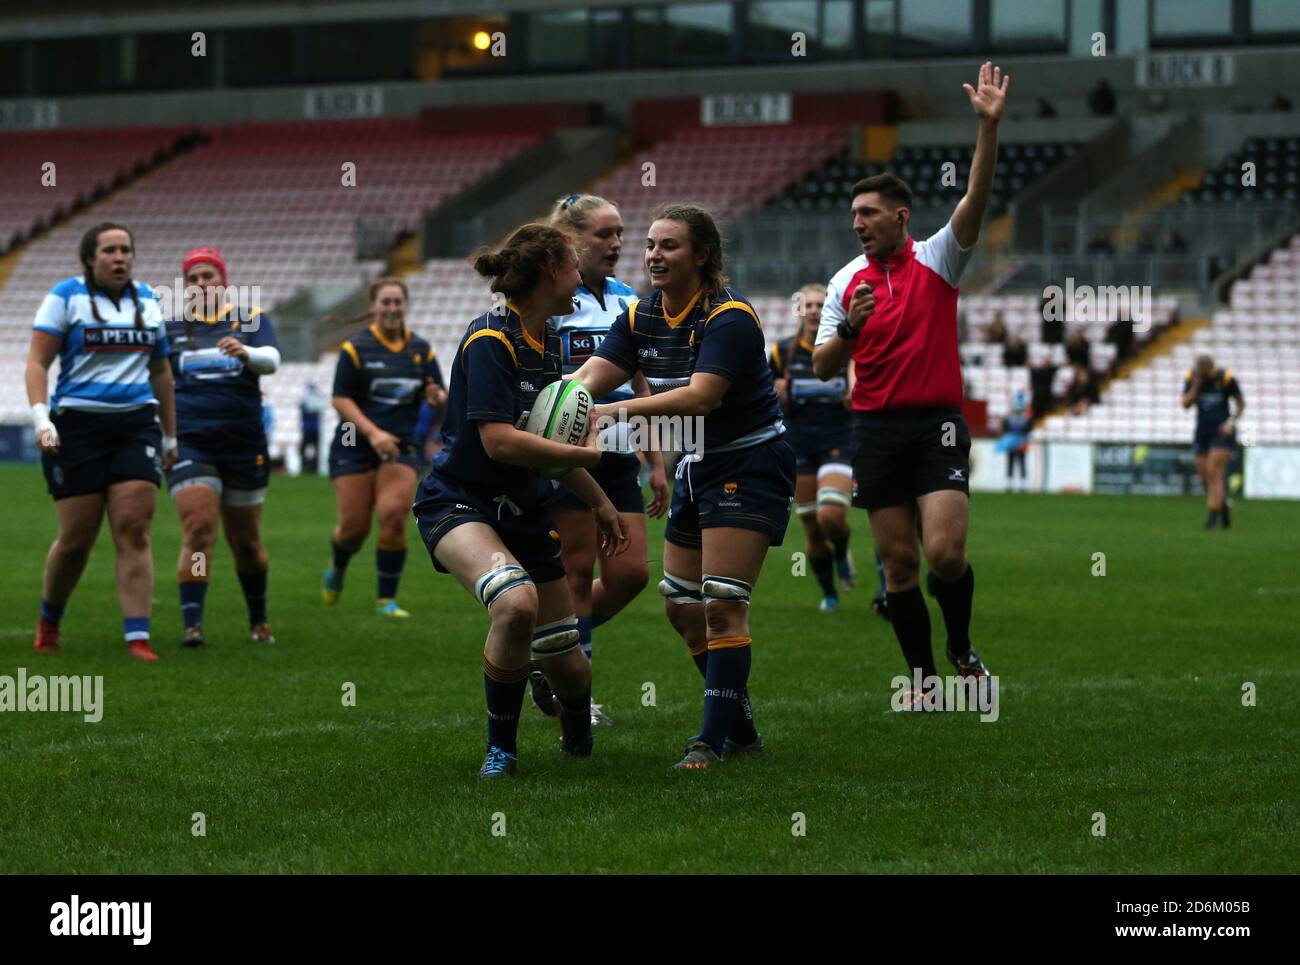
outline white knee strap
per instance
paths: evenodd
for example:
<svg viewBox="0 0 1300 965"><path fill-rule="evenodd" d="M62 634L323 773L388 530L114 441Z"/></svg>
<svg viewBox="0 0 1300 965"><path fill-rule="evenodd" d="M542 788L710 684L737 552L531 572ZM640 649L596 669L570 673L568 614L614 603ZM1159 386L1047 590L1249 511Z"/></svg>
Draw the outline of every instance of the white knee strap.
<svg viewBox="0 0 1300 965"><path fill-rule="evenodd" d="M753 587L747 582L727 577L704 574L702 588L703 597L706 604L713 601L737 602L749 605Z"/></svg>
<svg viewBox="0 0 1300 965"><path fill-rule="evenodd" d="M700 583L682 579L671 575L665 572L664 578L658 585L659 593L673 603L682 604L699 604L704 602Z"/></svg>
<svg viewBox="0 0 1300 965"><path fill-rule="evenodd" d="M844 475L852 478L853 472L852 467L846 464L840 463L825 463L819 467L817 474L817 479L819 483L825 476L835 474Z"/></svg>
<svg viewBox="0 0 1300 965"><path fill-rule="evenodd" d="M818 491L818 506L841 506L846 508L850 506L850 498L848 494L834 487L821 487Z"/></svg>
<svg viewBox="0 0 1300 965"><path fill-rule="evenodd" d="M796 508L796 514L802 518L815 517L817 511L818 503L808 503L798 504Z"/></svg>
<svg viewBox="0 0 1300 965"><path fill-rule="evenodd" d="M490 609L494 601L507 591L521 585L534 585L526 570L516 564L509 564L490 570L477 580L475 586L475 593L484 607Z"/></svg>
<svg viewBox="0 0 1300 965"><path fill-rule="evenodd" d="M536 627L533 634L531 649L533 659L543 659L560 655L574 649L579 642L578 620L576 615L570 615L562 619Z"/></svg>

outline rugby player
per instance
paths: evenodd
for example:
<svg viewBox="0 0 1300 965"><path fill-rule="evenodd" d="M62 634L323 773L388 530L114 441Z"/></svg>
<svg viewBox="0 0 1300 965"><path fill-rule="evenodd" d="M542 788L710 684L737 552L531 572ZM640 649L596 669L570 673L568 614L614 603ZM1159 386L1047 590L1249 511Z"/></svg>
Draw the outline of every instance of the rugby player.
<svg viewBox="0 0 1300 965"><path fill-rule="evenodd" d="M1197 358L1195 367L1186 373L1181 401L1184 408L1196 407L1197 420L1193 442L1196 469L1206 491L1208 514L1204 527L1207 531L1221 524L1225 530L1231 526L1230 502L1226 498L1224 476L1236 446L1236 425L1246 405L1239 384L1230 370L1217 367L1212 356L1202 355ZM1236 412L1230 412L1230 400L1236 400Z"/></svg>

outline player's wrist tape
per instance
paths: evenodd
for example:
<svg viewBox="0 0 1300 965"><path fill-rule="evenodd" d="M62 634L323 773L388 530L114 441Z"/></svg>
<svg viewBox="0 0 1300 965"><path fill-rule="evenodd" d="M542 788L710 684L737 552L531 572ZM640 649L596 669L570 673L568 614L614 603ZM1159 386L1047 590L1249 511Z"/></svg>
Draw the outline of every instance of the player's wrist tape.
<svg viewBox="0 0 1300 965"><path fill-rule="evenodd" d="M52 425L50 418L48 403L36 403L31 406L31 411L33 424L38 432Z"/></svg>
<svg viewBox="0 0 1300 965"><path fill-rule="evenodd" d="M164 434L163 439L163 452L165 453L177 448L177 439L175 436L171 436Z"/></svg>

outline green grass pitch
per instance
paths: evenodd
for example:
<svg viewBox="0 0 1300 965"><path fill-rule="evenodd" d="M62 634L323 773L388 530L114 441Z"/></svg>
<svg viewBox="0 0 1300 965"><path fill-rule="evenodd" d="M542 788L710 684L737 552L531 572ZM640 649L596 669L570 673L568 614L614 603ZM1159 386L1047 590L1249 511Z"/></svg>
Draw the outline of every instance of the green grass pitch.
<svg viewBox="0 0 1300 965"><path fill-rule="evenodd" d="M972 637L1001 682L1000 720L982 724L976 714L889 714L890 682L902 663L888 627L870 612L867 584L832 614L819 613L813 576L792 576L791 554L803 548L796 520L784 547L772 551L755 595L751 689L769 754L704 775L666 775L700 721L701 681L651 589L596 635L595 693L615 719L586 763L561 758L556 724L524 708L520 779L483 785L474 778L485 747L480 656L487 617L450 577L435 575L414 531L400 600L414 615L402 624L373 616L373 539L354 560L340 605L324 608L317 589L333 519L332 493L324 480L275 478L266 511L274 647L249 642L237 583L224 545L214 559L203 652L182 652L174 576L179 533L171 501L161 495L155 524L157 665L125 657L106 530L63 622L63 654L42 658L30 652L43 555L54 532L54 512L35 467L0 468L7 503L1 559L0 673L104 675L103 721L91 725L76 714L0 713L0 872L697 872L1145 872L1296 872L1297 862L1297 623L1300 589L1295 550L1300 504L1241 501L1232 532L1202 532L1203 504L1190 498L975 495L969 548L978 579ZM872 583L865 516L853 513L863 584ZM661 523L651 523L651 560L659 558ZM344 683L356 684L356 707L342 706ZM1243 707L1243 683L1256 685L1256 706ZM656 706L643 706L643 684L654 683ZM206 837L192 834L194 813L204 814ZM1105 576L1093 576L1095 553L1105 553ZM1105 837L1094 835L1096 811L1105 815Z"/></svg>

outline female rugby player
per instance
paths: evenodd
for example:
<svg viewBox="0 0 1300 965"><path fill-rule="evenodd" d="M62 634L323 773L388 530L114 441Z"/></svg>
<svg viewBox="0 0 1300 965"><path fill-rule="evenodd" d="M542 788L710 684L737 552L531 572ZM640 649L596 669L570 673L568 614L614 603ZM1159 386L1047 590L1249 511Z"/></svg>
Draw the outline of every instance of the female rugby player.
<svg viewBox="0 0 1300 965"><path fill-rule="evenodd" d="M83 273L59 283L46 297L36 315L26 368L25 380L48 489L55 501L59 531L45 562L40 616L33 647L37 653L59 651L59 626L67 602L85 566L106 513L116 550L116 577L129 655L148 662L159 659L149 644L153 578L150 529L162 472L176 461L175 417L167 338L157 300L150 287L131 278L135 248L130 230L120 224L100 223L84 234L78 250ZM52 401L48 401L48 370L57 355L61 367Z"/></svg>
<svg viewBox="0 0 1300 965"><path fill-rule="evenodd" d="M853 589L856 574L849 545L850 533L848 514L852 489L852 469L847 463L851 417L846 407L847 371L823 383L812 370L812 350L825 300L825 286L813 283L803 286L797 294L800 329L795 335L773 344L770 359L776 393L786 414L787 440L796 453L796 511L804 525L807 557L822 591L821 610L830 612L840 605L835 583L836 572L845 589Z"/></svg>
<svg viewBox="0 0 1300 965"><path fill-rule="evenodd" d="M566 574L578 618L581 647L590 659L592 655L592 631L615 616L644 589L649 577L646 548L646 509L638 476L641 468L636 453L606 450L591 474L620 513L631 544L622 556L600 559L600 579L593 581L597 552L597 530L589 507L573 493L562 494L553 510L561 541ZM573 313L550 320L560 336L563 372L571 376L591 354L628 303L636 298L636 291L613 276L621 251L624 226L616 205L598 196L573 194L556 202L549 223L577 237L582 253L579 268L582 280L576 292ZM658 519L668 508L668 489L661 452L647 451L653 497L648 514ZM615 402L636 395L650 395L643 376L639 375L596 401ZM554 716L558 711L541 675L534 672L532 699L540 710ZM599 704L593 702L591 710L594 725L612 723Z"/></svg>
<svg viewBox="0 0 1300 965"><path fill-rule="evenodd" d="M749 706L747 683L751 658L748 607L767 549L783 541L795 488L795 454L786 441L759 321L751 305L725 285L721 238L710 213L693 205L671 204L657 210L646 241L645 259L654 290L650 297L631 304L619 317L595 354L575 376L599 397L641 370L655 395L596 408L597 419L663 416L703 419L703 446L682 456L665 535L663 592L669 621L685 641L706 681L703 726L674 769L701 770L718 764L723 755L763 749Z"/></svg>
<svg viewBox="0 0 1300 965"><path fill-rule="evenodd" d="M546 320L568 309L580 279L573 237L552 226L528 223L514 231L499 249L480 252L472 264L507 301L469 324L452 364L449 401L442 435L444 445L420 487L412 510L436 570L451 573L487 609L491 622L484 649L484 682L488 722L487 754L479 775L491 779L516 773L518 722L531 663L540 665L559 704L563 752L582 758L592 751L590 707L591 665L579 647L578 623L566 581L559 540L549 509L555 487L540 478L537 468L569 468L561 483L593 507L602 555L615 556L628 546L621 515L583 467L594 467L601 459L594 430L585 446L570 446L519 430L539 391L561 376L559 336Z"/></svg>
<svg viewBox="0 0 1300 965"><path fill-rule="evenodd" d="M263 643L275 642L267 618L268 555L260 537L261 509L269 479L269 455L263 421L259 376L273 374L281 360L271 320L261 309L223 301L228 284L226 263L215 248L196 248L186 255L181 265L186 288L202 298L184 305L183 318L167 323L179 435L178 462L167 474L169 490L180 518L183 539L177 573L186 648L203 646L202 620L208 581L208 561L222 521L247 608L251 639Z"/></svg>
<svg viewBox="0 0 1300 965"><path fill-rule="evenodd" d="M378 585L376 612L383 617L408 618L409 612L399 607L395 599L406 556L407 514L424 461L422 441L415 437L422 399L440 409L447 398L440 369L429 344L404 326L409 297L405 283L395 278L379 278L368 287L370 324L340 346L332 402L340 418L329 454L329 467L340 518L332 536L332 564L323 574L322 597L326 604L336 604L342 591L347 564L368 537L373 512L377 511L380 529L376 554Z"/></svg>
<svg viewBox="0 0 1300 965"><path fill-rule="evenodd" d="M1236 424L1245 408L1244 398L1239 385L1230 370L1218 368L1210 355L1202 355L1197 358L1195 369L1187 371L1181 400L1184 408L1197 407L1197 421L1193 443L1196 470L1203 483L1207 498L1208 516L1203 528L1213 529L1221 522L1224 529L1231 527L1230 505L1225 493L1224 476L1236 446ZM1230 411L1230 399L1237 402L1235 414Z"/></svg>

